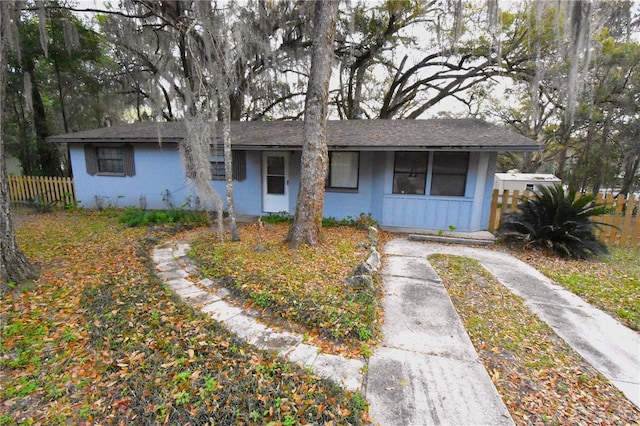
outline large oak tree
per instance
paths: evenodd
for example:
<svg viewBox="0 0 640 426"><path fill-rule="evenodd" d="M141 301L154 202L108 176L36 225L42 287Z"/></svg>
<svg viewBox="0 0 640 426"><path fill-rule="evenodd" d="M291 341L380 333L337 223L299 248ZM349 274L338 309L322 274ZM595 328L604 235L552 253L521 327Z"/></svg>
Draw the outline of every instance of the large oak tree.
<svg viewBox="0 0 640 426"><path fill-rule="evenodd" d="M314 21L314 30L310 76L306 95L301 166L301 179L294 220L287 236L289 247L296 249L302 244L314 245L320 241L322 226L322 213L324 201L324 190L328 161L326 138L326 125L328 106L328 93L332 67L333 43L338 12L338 0L316 1Z"/></svg>
<svg viewBox="0 0 640 426"><path fill-rule="evenodd" d="M13 23L12 18L16 19L11 2L0 2L0 290L10 282L23 282L37 277L37 272L17 246L11 214L7 173L5 165L4 139L2 131L6 89L8 41L11 40L10 27Z"/></svg>

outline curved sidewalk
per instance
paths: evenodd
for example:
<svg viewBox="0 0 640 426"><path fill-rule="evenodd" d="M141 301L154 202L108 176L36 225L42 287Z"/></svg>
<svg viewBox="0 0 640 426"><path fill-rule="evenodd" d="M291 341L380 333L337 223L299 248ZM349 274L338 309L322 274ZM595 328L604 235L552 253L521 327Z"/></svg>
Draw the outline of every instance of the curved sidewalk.
<svg viewBox="0 0 640 426"><path fill-rule="evenodd" d="M190 244L173 242L153 248L152 255L158 276L163 279L164 283L187 303L201 310L223 324L241 339L263 350L275 351L281 356L310 370L319 375L333 380L344 388L353 391L361 389L363 380L364 361L360 359L349 359L342 356L322 353L320 348L304 343L303 336L285 331L276 330L257 321L258 313L249 309L243 309L227 302L228 290L216 286L213 281L206 278L196 282L190 276L198 273L187 254Z"/></svg>

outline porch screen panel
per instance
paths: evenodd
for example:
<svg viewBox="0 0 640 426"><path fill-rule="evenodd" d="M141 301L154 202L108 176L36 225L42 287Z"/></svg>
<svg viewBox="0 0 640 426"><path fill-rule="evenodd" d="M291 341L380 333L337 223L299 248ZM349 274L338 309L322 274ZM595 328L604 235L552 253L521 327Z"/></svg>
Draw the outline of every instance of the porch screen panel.
<svg viewBox="0 0 640 426"><path fill-rule="evenodd" d="M267 185L267 194L285 194L285 158L281 156L269 156L267 159L267 169L266 173Z"/></svg>
<svg viewBox="0 0 640 426"><path fill-rule="evenodd" d="M465 196L467 174L468 170L469 156L469 152L434 152L433 167L430 195L455 196Z"/></svg>
<svg viewBox="0 0 640 426"><path fill-rule="evenodd" d="M330 155L330 162L329 187L334 188L358 189L358 152L332 152Z"/></svg>

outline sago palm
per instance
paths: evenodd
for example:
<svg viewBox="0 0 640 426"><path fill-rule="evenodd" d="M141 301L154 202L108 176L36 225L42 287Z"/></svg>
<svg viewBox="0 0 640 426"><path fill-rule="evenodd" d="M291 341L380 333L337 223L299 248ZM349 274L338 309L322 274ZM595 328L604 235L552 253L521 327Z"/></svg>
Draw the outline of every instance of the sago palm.
<svg viewBox="0 0 640 426"><path fill-rule="evenodd" d="M516 242L529 246L537 246L549 249L563 257L583 259L608 252L606 246L595 236L594 231L603 225L592 220L594 216L605 214L607 210L605 206L594 202L595 197L591 195L584 195L578 198L576 190L571 189L566 192L560 184L553 187L539 187L531 199L523 198L518 209L505 215L501 221L497 234L500 241Z"/></svg>

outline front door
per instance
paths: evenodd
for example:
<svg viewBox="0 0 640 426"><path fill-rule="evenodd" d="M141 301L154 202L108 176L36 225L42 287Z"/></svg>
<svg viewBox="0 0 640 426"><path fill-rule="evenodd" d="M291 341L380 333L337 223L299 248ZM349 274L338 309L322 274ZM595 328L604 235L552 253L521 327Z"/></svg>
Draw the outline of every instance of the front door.
<svg viewBox="0 0 640 426"><path fill-rule="evenodd" d="M288 153L280 152L263 152L262 177L263 211L268 213L289 212L289 196L288 185L289 181L288 172L288 162L289 158Z"/></svg>

